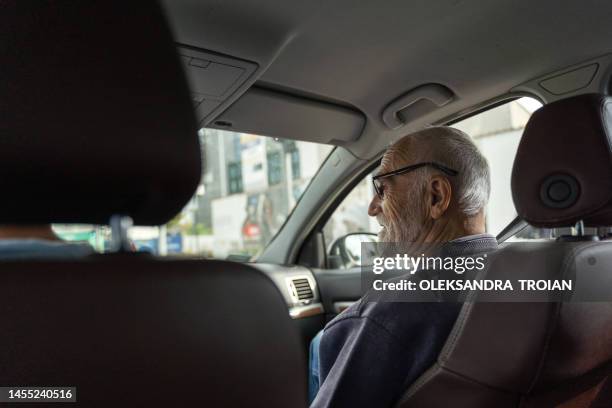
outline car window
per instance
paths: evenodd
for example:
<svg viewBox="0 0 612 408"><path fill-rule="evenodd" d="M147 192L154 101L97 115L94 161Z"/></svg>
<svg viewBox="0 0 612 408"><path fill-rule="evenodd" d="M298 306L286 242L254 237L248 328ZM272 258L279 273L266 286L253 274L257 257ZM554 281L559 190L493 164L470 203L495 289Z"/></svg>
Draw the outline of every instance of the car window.
<svg viewBox="0 0 612 408"><path fill-rule="evenodd" d="M486 212L486 228L489 233L497 236L517 215L512 198L510 179L514 159L524 128L532 113L541 106L540 102L532 98L523 97L509 102L467 118L452 125L470 135L489 163L491 175L491 196ZM362 232L378 233L380 227L376 221L367 215L367 209L374 193L371 184L371 174L369 174L354 188L335 210L323 229L328 254L335 242L348 234ZM543 239L551 238L553 231L529 227L519 234L520 238Z"/></svg>
<svg viewBox="0 0 612 408"><path fill-rule="evenodd" d="M487 160L490 168L491 180L491 194L486 211L486 220L487 232L497 236L517 215L513 202L510 182L513 163L524 128L532 113L543 105L535 99L524 97L485 111L451 125L465 132L472 137L475 143Z"/></svg>
<svg viewBox="0 0 612 408"><path fill-rule="evenodd" d="M326 223L323 229L324 240L328 251L337 240L348 234L362 232L377 234L381 228L375 218L369 217L367 213L368 207L372 199L374 193L371 180L372 174L369 174L361 180L343 200Z"/></svg>
<svg viewBox="0 0 612 408"><path fill-rule="evenodd" d="M206 128L199 131L203 158L203 171L201 183L192 199L182 211L166 225L159 227L133 227L129 233L134 249L160 255L173 254L188 254L219 258L237 255L248 257L257 253L268 244L283 224L310 181L331 151L334 146ZM103 251L109 247L110 229L104 226L70 225L54 225L55 232L66 240L88 242L99 251Z"/></svg>

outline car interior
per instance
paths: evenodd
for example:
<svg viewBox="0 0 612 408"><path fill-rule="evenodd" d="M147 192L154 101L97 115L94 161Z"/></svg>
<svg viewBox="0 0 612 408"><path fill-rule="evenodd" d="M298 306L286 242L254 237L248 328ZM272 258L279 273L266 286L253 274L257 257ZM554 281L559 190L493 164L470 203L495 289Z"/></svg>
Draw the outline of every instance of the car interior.
<svg viewBox="0 0 612 408"><path fill-rule="evenodd" d="M0 67L0 188L4 195L0 225L54 225L57 231L89 241L98 253L78 259L3 259L0 252L0 319L3 323L0 387L76 386L76 403L85 406L307 407L308 346L324 325L363 296L360 244L375 241L379 223L366 216L373 176L387 147L399 138L429 126L452 126L471 134L491 165L493 186L486 227L501 243L486 271L489 278L591 279L593 261L612 266L612 25L612 5L591 0L584 2L397 1L164 0L159 2L21 2L11 0L0 3L4 62ZM612 273L598 275L600 302L489 302L476 294L465 304L436 362L400 395L396 407L522 407L598 408L612 405Z"/></svg>

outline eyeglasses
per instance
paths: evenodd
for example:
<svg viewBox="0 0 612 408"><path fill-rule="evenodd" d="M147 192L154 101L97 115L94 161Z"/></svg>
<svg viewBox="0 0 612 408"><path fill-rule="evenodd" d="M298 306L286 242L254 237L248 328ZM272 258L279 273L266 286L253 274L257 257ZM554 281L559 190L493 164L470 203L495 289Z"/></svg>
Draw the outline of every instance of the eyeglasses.
<svg viewBox="0 0 612 408"><path fill-rule="evenodd" d="M377 175L372 178L374 189L381 200L384 198L384 186L379 180L407 173L422 167L429 166L433 167L437 169L450 176L456 176L458 173L458 171L449 168L440 164L433 162L424 162L408 166L382 174Z"/></svg>

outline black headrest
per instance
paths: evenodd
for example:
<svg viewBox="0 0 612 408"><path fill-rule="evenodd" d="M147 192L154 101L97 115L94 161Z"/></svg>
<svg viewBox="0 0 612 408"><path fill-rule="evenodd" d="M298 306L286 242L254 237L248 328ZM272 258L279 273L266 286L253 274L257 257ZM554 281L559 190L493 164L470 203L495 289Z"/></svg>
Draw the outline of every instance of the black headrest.
<svg viewBox="0 0 612 408"><path fill-rule="evenodd" d="M3 33L0 43L0 183L0 223L44 223L53 222L106 224L112 214L130 215L136 224L151 225L164 223L179 211L191 197L199 182L201 159L196 126L188 89L163 12L157 2L105 1L82 0L67 2L29 2L10 0L0 2L0 23Z"/></svg>
<svg viewBox="0 0 612 408"><path fill-rule="evenodd" d="M572 225L581 220L592 226L603 226L612 225L612 98L597 94L586 94L558 101L544 106L533 114L526 126L517 153L512 174L512 189L515 206L519 215L531 224L540 227L558 227Z"/></svg>

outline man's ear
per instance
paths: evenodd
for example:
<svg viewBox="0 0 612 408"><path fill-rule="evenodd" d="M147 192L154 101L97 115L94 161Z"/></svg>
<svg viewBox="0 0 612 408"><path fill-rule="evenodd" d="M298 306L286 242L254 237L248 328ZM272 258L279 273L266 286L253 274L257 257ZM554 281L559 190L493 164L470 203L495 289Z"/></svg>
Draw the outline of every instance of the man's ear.
<svg viewBox="0 0 612 408"><path fill-rule="evenodd" d="M431 178L428 185L428 192L429 200L428 205L431 218L435 220L441 218L445 213L450 205L452 194L452 186L448 179L444 176L436 175Z"/></svg>

